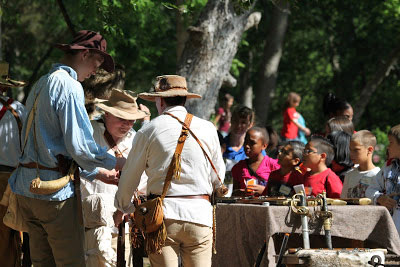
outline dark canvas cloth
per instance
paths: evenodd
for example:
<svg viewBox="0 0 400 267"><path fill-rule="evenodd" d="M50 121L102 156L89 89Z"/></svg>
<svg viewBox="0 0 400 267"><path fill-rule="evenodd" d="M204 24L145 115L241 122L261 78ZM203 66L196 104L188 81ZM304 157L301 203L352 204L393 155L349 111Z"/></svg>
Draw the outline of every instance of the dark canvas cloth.
<svg viewBox="0 0 400 267"><path fill-rule="evenodd" d="M277 254L271 236L277 233L301 233L301 224L300 217L292 212L289 206L267 206L244 204L218 204L216 212L217 224L217 254L213 256L213 266L224 266L228 261L230 266L253 266L264 240L270 241L263 259L261 266L275 266L275 262L273 256ZM390 252L400 255L400 239L398 233L391 217L386 208L379 206L361 206L354 205L350 206L328 206L333 213L332 236L358 240L370 240L382 248L387 248ZM319 234L323 235L322 224L319 220L314 220L309 222L310 234ZM320 209L311 207L311 213ZM313 244L311 240L311 248Z"/></svg>

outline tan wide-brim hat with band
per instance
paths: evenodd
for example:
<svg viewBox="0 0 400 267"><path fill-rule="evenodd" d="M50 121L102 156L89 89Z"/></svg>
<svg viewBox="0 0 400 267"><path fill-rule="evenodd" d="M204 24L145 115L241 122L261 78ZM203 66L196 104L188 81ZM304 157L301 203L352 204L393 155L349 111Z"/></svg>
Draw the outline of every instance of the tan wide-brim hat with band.
<svg viewBox="0 0 400 267"><path fill-rule="evenodd" d="M3 87L22 87L26 85L26 83L22 81L19 81L13 80L8 76L9 74L9 64L6 62L0 62L0 86Z"/></svg>
<svg viewBox="0 0 400 267"><path fill-rule="evenodd" d="M184 96L188 98L201 98L201 95L196 94L188 92L186 80L184 77L176 75L165 75L156 77L156 83L154 87L154 91L147 93L140 93L138 96L143 99L154 102L156 97L169 97Z"/></svg>
<svg viewBox="0 0 400 267"><path fill-rule="evenodd" d="M132 96L128 91L121 90L117 89L113 89L110 97L108 100L95 98L94 102L97 107L119 118L127 120L133 120L142 119L150 115L150 114L139 109L136 100L137 98Z"/></svg>

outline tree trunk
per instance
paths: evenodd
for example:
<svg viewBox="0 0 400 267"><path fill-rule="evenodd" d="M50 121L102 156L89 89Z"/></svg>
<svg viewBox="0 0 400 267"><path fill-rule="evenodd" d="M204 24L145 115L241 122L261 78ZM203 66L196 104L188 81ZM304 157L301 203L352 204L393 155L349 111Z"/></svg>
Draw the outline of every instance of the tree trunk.
<svg viewBox="0 0 400 267"><path fill-rule="evenodd" d="M185 2L182 0L176 0L176 6L179 8L175 10L176 14L176 37L177 41L176 50L177 62L179 62L183 51L185 46L185 43L187 39L187 33L185 29L184 20L180 6Z"/></svg>
<svg viewBox="0 0 400 267"><path fill-rule="evenodd" d="M251 77L253 62L253 52L250 48L248 55L247 67L242 73L240 81L241 95L242 101L241 101L243 105L249 107L249 108L253 108L253 88L251 82Z"/></svg>
<svg viewBox="0 0 400 267"><path fill-rule="evenodd" d="M280 6L273 6L271 14L270 28L266 37L264 50L263 63L259 71L257 84L256 84L254 92L255 96L254 101L254 106L257 118L260 125L267 125L268 109L271 99L276 87L276 83L278 72L278 68L282 53L282 46L288 22L289 8L289 2L285 0L275 3Z"/></svg>
<svg viewBox="0 0 400 267"><path fill-rule="evenodd" d="M178 74L184 76L187 80L189 91L202 95L202 100L198 100L188 101L186 106L190 112L204 119L208 119L213 112L217 101L219 90L224 80L228 78L232 79L229 73L232 61L235 55L251 11L254 8L255 0L250 9L244 11L240 14L236 14L234 10L232 1L228 0L209 0L201 14L196 25L188 28L189 36L177 69Z"/></svg>
<svg viewBox="0 0 400 267"><path fill-rule="evenodd" d="M354 106L354 112L353 123L356 125L360 120L373 94L385 78L385 77L389 75L390 71L391 71L398 60L400 56L400 45L391 51L386 59L378 64L377 70L374 76L370 79L362 90L358 102Z"/></svg>

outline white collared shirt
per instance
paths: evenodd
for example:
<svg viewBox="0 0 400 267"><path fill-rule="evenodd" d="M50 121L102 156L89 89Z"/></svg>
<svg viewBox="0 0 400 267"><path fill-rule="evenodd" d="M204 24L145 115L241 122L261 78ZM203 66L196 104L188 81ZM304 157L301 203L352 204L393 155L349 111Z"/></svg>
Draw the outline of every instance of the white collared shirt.
<svg viewBox="0 0 400 267"><path fill-rule="evenodd" d="M132 194L139 184L141 175L145 171L148 177L147 194L161 195L167 171L172 159L182 127L177 120L168 115L160 115L138 131L133 141L132 148L122 172L116 196L115 206L125 212L133 212L131 201ZM190 133L184 145L181 156L181 171L180 180L173 179L167 194L173 196L196 195L205 194L212 195L213 188L219 188L221 184L208 161L205 157L199 145ZM212 206L207 200L201 199L173 198L164 198L164 218L191 222L212 227ZM197 117L193 117L190 127L199 139L213 162L221 179L225 176L225 167L222 156L218 136L214 125L210 122ZM187 111L183 106L167 107L166 112L170 112L184 122Z"/></svg>
<svg viewBox="0 0 400 267"><path fill-rule="evenodd" d="M2 144L0 148L0 165L3 165L11 167L16 167L19 162L19 158L21 154L20 143L20 139L18 125L16 120L13 114L8 110L7 110L4 115L0 121L0 144ZM20 102L15 101L10 105L17 113L20 116L21 122L24 122L26 118L26 113L25 108ZM3 100L7 101L9 98L4 96L0 96ZM21 136L23 146L24 137ZM3 106L0 102L0 111Z"/></svg>
<svg viewBox="0 0 400 267"><path fill-rule="evenodd" d="M115 195L117 189L117 185L107 184L97 179L90 180L86 179L81 179L81 183L82 199L92 194L99 193L106 193L110 194ZM114 151L109 146L107 142L104 137L105 128L104 123L96 120L92 120L91 122L93 129L93 137L97 144L102 147L108 147L108 154L114 155ZM132 146L132 142L134 138L136 131L132 128L127 134L118 141L117 146L123 157L127 158L129 153ZM145 188L147 178L144 174L139 189ZM89 173L84 170L81 174L82 178ZM93 173L97 173L97 171Z"/></svg>

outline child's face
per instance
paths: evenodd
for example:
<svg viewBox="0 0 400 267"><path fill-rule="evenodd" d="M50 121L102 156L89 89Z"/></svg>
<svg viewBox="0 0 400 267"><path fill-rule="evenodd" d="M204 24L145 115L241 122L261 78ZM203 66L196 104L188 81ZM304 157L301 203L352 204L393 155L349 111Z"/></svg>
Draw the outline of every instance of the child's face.
<svg viewBox="0 0 400 267"><path fill-rule="evenodd" d="M238 135L244 135L251 126L250 118L249 117L247 118L240 118L237 120L232 120L231 125L231 132Z"/></svg>
<svg viewBox="0 0 400 267"><path fill-rule="evenodd" d="M389 159L400 159L400 145L397 141L395 137L391 135L388 135L389 144L387 150L388 148Z"/></svg>
<svg viewBox="0 0 400 267"><path fill-rule="evenodd" d="M226 106L230 108L231 107L232 107L234 100L235 99L231 98L227 100Z"/></svg>
<svg viewBox="0 0 400 267"><path fill-rule="evenodd" d="M290 144L289 144L279 149L278 160L279 165L283 167L291 167L297 165L298 161L295 160L293 156L293 149Z"/></svg>
<svg viewBox="0 0 400 267"><path fill-rule="evenodd" d="M247 132L245 137L244 146L245 154L250 158L254 158L258 156L258 155L263 152L261 151L267 148L267 144L263 144L263 139L261 133L260 133L256 131L252 130Z"/></svg>
<svg viewBox="0 0 400 267"><path fill-rule="evenodd" d="M317 167L321 161L321 155L318 151L314 146L312 141L311 141L307 143L303 152L303 166L307 168L313 169Z"/></svg>
<svg viewBox="0 0 400 267"><path fill-rule="evenodd" d="M360 144L359 142L355 141L350 141L350 157L352 162L356 164L361 164L365 163L372 158L369 156L372 155L373 148L371 147L366 147Z"/></svg>
<svg viewBox="0 0 400 267"><path fill-rule="evenodd" d="M295 107L299 106L300 102L300 100L298 99L292 99L290 102L291 107Z"/></svg>
<svg viewBox="0 0 400 267"><path fill-rule="evenodd" d="M336 115L339 116L346 116L351 122L353 118L354 113L353 110L353 109L354 108L350 107L340 113Z"/></svg>

